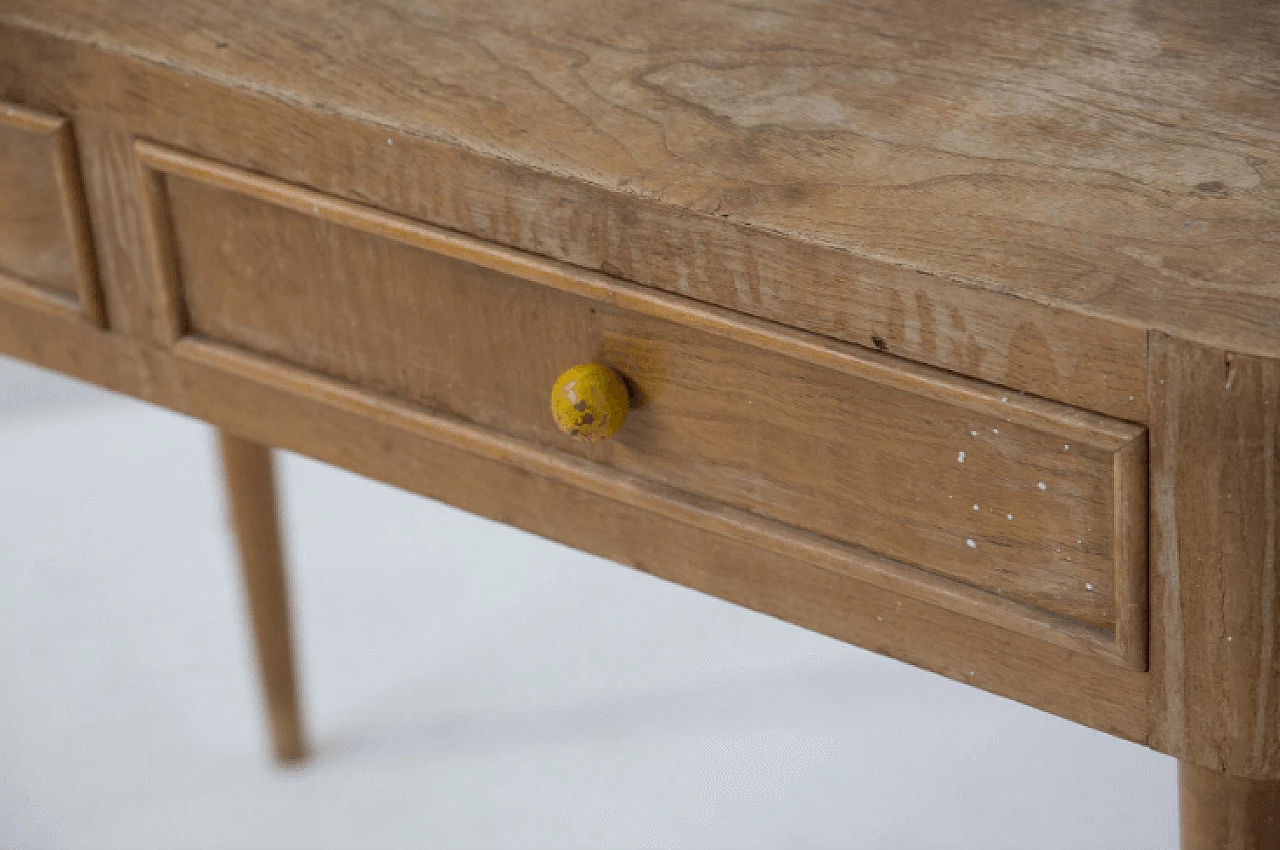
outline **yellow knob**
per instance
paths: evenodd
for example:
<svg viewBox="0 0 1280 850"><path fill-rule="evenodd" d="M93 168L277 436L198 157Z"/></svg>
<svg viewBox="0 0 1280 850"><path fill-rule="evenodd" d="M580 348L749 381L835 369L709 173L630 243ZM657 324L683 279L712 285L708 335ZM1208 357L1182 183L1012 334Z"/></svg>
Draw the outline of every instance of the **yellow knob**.
<svg viewBox="0 0 1280 850"><path fill-rule="evenodd" d="M575 366L560 375L552 388L550 406L557 427L568 436L587 441L599 441L610 438L621 428L629 409L628 392L622 379L615 371L601 364L592 363Z"/></svg>

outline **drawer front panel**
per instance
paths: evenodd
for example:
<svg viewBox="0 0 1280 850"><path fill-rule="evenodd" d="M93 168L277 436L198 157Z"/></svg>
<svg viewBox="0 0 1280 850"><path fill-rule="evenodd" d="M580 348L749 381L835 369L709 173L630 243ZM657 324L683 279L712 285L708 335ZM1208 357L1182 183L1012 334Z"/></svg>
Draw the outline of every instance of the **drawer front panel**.
<svg viewBox="0 0 1280 850"><path fill-rule="evenodd" d="M96 321L98 311L87 226L69 124L66 120L0 101L0 277L7 293L44 299L48 303L91 312Z"/></svg>
<svg viewBox="0 0 1280 850"><path fill-rule="evenodd" d="M1144 566L1133 528L1141 534L1145 435L1141 428L684 301L143 144L156 211L160 264L168 269L180 333L254 353L391 398L738 511L750 523L811 536L819 548L845 548L955 594L1009 602L1062 621L1064 631L1093 635L1097 645L1129 664L1140 664L1134 626L1142 618ZM620 434L602 445L573 442L556 431L546 406L551 383L568 366L596 360L614 367L634 385L637 403Z"/></svg>

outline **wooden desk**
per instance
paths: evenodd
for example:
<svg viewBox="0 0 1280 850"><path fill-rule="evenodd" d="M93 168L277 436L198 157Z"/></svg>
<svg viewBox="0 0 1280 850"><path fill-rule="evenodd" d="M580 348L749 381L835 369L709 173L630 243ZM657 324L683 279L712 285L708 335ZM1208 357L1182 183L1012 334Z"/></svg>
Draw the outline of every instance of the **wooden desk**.
<svg viewBox="0 0 1280 850"><path fill-rule="evenodd" d="M0 350L219 425L278 756L302 755L267 446L286 447L526 529L1160 750L1182 760L1184 847L1280 847L1280 510L1280 12L1273 3L803 2L612 2L223 0L198 7L119 0L1 0L0 26ZM616 437L586 444L557 432L546 405L558 373L595 361L627 379L632 409Z"/></svg>

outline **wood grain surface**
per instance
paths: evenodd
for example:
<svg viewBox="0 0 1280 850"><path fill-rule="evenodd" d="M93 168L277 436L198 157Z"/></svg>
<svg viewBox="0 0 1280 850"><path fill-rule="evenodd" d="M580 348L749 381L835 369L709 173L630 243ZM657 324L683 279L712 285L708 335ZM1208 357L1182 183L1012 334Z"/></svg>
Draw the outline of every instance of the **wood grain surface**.
<svg viewBox="0 0 1280 850"><path fill-rule="evenodd" d="M139 340L162 341L173 338L172 317L155 313L159 305L165 305L165 295L152 289L159 283L152 271L155 260L147 250L157 242L148 229L154 220L152 198L148 195L146 182L141 180L134 150L135 138L129 130L112 121L81 118L76 121L77 135L81 142L85 186L95 238L95 248L100 266L104 307L110 328Z"/></svg>
<svg viewBox="0 0 1280 850"><path fill-rule="evenodd" d="M1193 763L1240 777L1280 779L1280 468L1280 361L1259 359L1155 335L1152 341L1151 509L1152 687L1153 740L1156 746Z"/></svg>
<svg viewBox="0 0 1280 850"><path fill-rule="evenodd" d="M1145 665L1145 556L1118 536L1124 527L1145 536L1145 433L1138 427L1017 394L712 311L707 308L430 228L144 143L143 162L171 173L155 186L157 231L171 231L173 244L152 251L172 281L175 321L185 333L277 359L732 507L785 523L1096 629L1096 642L1137 668ZM585 445L560 435L548 412L549 389L563 369L592 360L610 365L630 380L638 403L623 431L605 444Z"/></svg>
<svg viewBox="0 0 1280 850"><path fill-rule="evenodd" d="M582 0L363 0L356 15L345 1L235 0L196 6L118 0L7 0L0 20L288 104L426 139L494 161L745 227L734 268L711 270L689 242L679 267L706 287L737 286L743 303L759 307L788 294L770 251L756 252L749 234L776 234L797 245L835 247L859 268L858 258L1245 351L1280 353L1278 136L1280 128L1280 7L1265 0L1095 3L1010 0L820 2L707 0L664 3ZM625 277L648 245L629 242L616 258ZM898 337L925 332L905 302ZM815 288L840 309L843 280ZM560 224L523 217L504 226L549 228L559 234ZM606 238L629 241L624 227Z"/></svg>
<svg viewBox="0 0 1280 850"><path fill-rule="evenodd" d="M1179 801L1182 850L1277 850L1280 846L1280 781L1251 780L1226 775L1182 762L1179 769Z"/></svg>
<svg viewBox="0 0 1280 850"><path fill-rule="evenodd" d="M70 299L76 298L77 282L72 245L64 226L62 206L57 177L57 139L64 121L0 102L0 198L4 199L0 207L0 272L12 278L50 289Z"/></svg>
<svg viewBox="0 0 1280 850"><path fill-rule="evenodd" d="M1280 673L1276 576L1280 358L1280 6L1273 2L922 2L546 0L361 0L265 0L166 5L135 0L6 0L0 7L0 98L59 126L62 164L80 149L110 335L70 315L57 296L0 303L0 350L469 509L1160 749L1208 770L1258 779L1280 779ZM1086 509L1011 542L1001 567L1084 524L1091 562L1049 574L1096 584L1115 563L1105 608L1086 593L1056 599L1041 575L975 570L942 555L951 537L901 541L881 531L858 486L828 480L802 489L823 458L883 477L896 474L893 448L859 456L823 413L834 407L888 444L880 409L907 410L927 455L965 418L1017 437L1015 455L989 458L997 489L1019 461L1048 457L1036 440L1067 428L1095 453L1070 470ZM533 390L551 369L547 345L566 358L610 357L643 377L635 433L597 451L561 446L533 420ZM498 353L478 346L457 374L501 391L466 394L420 366L469 326L429 325L432 304L460 305L459 281L488 298L490 323L542 329L540 340L515 334L524 381L503 386ZM273 187L271 198L158 174L138 154L178 148ZM1098 435L1142 432L1115 420L1151 425L1151 672L1115 665L1145 656L1144 526L1139 511L1142 452ZM756 432L726 400L769 405L736 367L803 398L800 421ZM893 514L963 533L962 521L932 503L914 515L911 489L888 495ZM311 310L289 329L289 306L353 296L345 325ZM719 429L693 451L660 440L660 422ZM309 274L303 289L269 255L278 248ZM669 382L668 353L691 362L689 385ZM660 463L655 481L628 440L642 440ZM302 252L319 240L345 246L339 258ZM1214 801L1194 823L1221 823L1227 808ZM691 386L720 401L693 415ZM944 565L922 584L903 564ZM394 299L379 301L373 278L397 281ZM1207 780L1192 798L1235 799ZM726 434L748 430L751 464ZM242 218L262 227L256 244L235 229ZM797 434L832 448L796 453ZM75 168L66 167L58 191L72 198ZM427 343L406 334L426 321L436 335ZM0 231L0 252L31 242ZM635 343L658 339L660 359ZM960 496L944 473L938 492ZM225 250L232 236L255 250Z"/></svg>
<svg viewBox="0 0 1280 850"><path fill-rule="evenodd" d="M345 198L662 289L1130 420L1145 421L1146 339L1141 327L1088 314L1074 306L1048 306L1013 293L979 288L855 254L834 245L800 240L632 193L622 193L375 121L292 100L278 91L239 87L168 64L155 64L125 52L58 39L33 29L4 27L0 17L0 83L12 98L75 115L78 125L109 133L123 130ZM96 195L98 228L116 228L109 218L132 213L127 191L112 184L112 195ZM163 339L167 328L143 323L134 329ZM95 189L111 180L98 170Z"/></svg>
<svg viewBox="0 0 1280 850"><path fill-rule="evenodd" d="M188 356L97 330L29 305L0 305L0 353L31 361L208 421L260 443L298 452L631 566L678 583L1128 739L1144 742L1147 734L1146 674L1129 670L1102 657L1027 636L904 594L764 547L755 539L741 539L729 529L710 531L660 512L663 501L654 499L651 510L600 493L539 470L516 464L498 443L462 443L436 420L386 404L365 405L349 391L304 374L252 369L253 363Z"/></svg>
<svg viewBox="0 0 1280 850"><path fill-rule="evenodd" d="M37 299L100 324L102 317L85 204L71 127L67 120L0 100L0 294L13 298Z"/></svg>
<svg viewBox="0 0 1280 850"><path fill-rule="evenodd" d="M219 430L219 445L230 523L234 533L274 755L279 762L292 762L304 758L307 751L300 706L292 634L288 585L278 513L275 476L271 449L223 430Z"/></svg>

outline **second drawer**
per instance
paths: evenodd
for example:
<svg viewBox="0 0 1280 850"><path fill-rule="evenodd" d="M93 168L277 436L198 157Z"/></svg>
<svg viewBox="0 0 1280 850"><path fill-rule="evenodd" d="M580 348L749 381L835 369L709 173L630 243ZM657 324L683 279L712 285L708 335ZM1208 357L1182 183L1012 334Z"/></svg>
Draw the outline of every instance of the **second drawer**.
<svg viewBox="0 0 1280 850"><path fill-rule="evenodd" d="M765 534L802 535L822 551L847 549L849 563L909 577L906 584L982 611L988 602L1016 621L1016 606L1051 640L1055 632L1135 668L1145 663L1145 432L1141 427L755 320L465 237L146 143L138 145L156 212L180 333L245 350L386 397L446 415L734 509ZM548 410L548 393L557 375L572 364L601 361L629 378L636 403L622 431L603 445L575 443L557 432Z"/></svg>

